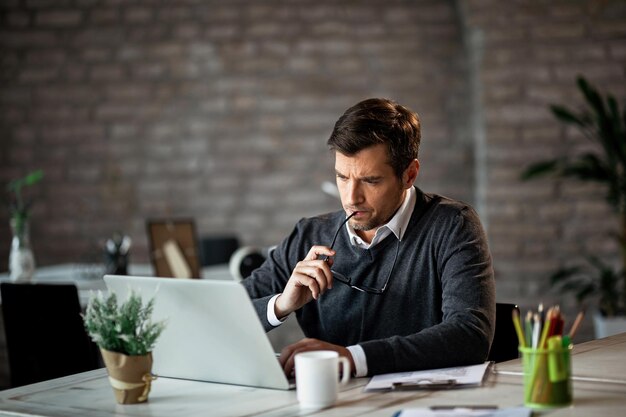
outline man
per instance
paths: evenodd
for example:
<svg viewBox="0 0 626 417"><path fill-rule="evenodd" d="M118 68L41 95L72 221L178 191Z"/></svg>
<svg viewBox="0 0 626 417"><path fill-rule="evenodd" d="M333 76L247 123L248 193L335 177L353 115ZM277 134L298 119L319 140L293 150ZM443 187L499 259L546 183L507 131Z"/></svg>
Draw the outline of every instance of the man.
<svg viewBox="0 0 626 417"><path fill-rule="evenodd" d="M303 351L326 349L333 350L349 359L355 376L479 363L486 359L493 336L495 317L495 292L492 265L485 235L477 215L468 205L438 195L426 194L413 185L419 171L418 151L420 139L420 123L417 114L387 99L367 99L348 109L335 125L327 145L335 152L335 172L343 210L300 221L291 234L272 253L268 260L247 279L244 284L267 331L277 326L294 311L306 338L283 349L279 359L287 375L293 372L295 354Z"/></svg>

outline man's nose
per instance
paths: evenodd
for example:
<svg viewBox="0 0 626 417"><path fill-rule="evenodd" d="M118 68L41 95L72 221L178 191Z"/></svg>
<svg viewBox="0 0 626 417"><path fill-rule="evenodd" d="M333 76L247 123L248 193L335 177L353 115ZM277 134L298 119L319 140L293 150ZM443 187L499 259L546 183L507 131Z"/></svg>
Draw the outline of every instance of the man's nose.
<svg viewBox="0 0 626 417"><path fill-rule="evenodd" d="M346 192L345 196L346 200L345 203L348 205L355 206L361 204L364 200L364 196L360 185L358 181L349 181L346 188Z"/></svg>

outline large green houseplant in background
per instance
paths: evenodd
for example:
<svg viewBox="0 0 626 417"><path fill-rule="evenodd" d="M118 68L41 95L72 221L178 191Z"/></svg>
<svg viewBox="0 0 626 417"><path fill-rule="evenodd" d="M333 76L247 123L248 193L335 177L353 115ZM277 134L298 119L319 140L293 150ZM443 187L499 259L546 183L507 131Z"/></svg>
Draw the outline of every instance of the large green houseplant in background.
<svg viewBox="0 0 626 417"><path fill-rule="evenodd" d="M555 272L550 279L553 286L565 292L573 292L580 303L584 303L588 299L597 300L600 314L596 314L596 335L601 337L605 336L597 326L603 326L602 317L609 318L610 326L623 317L626 323L626 106L622 105L622 109L612 94L602 94L583 77L579 77L576 82L585 100L585 108L579 112L560 105L552 105L550 108L555 117L562 122L579 130L585 137L596 145L595 150L586 151L572 156L565 156L534 163L527 167L521 177L525 180L551 174L563 178L573 178L581 181L598 183L606 188L605 199L618 216L619 224L612 235L617 241L620 252L621 262L615 267L590 253L584 254L585 262L581 264L562 268Z"/></svg>

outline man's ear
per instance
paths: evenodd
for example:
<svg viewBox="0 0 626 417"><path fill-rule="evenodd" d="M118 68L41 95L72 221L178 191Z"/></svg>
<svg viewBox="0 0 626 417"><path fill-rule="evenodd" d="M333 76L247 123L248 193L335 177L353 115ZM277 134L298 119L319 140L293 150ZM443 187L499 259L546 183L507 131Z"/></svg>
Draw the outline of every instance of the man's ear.
<svg viewBox="0 0 626 417"><path fill-rule="evenodd" d="M405 189L412 187L417 177L419 172L420 164L418 160L414 159L409 165L405 171L404 170L402 181L403 179L403 185Z"/></svg>

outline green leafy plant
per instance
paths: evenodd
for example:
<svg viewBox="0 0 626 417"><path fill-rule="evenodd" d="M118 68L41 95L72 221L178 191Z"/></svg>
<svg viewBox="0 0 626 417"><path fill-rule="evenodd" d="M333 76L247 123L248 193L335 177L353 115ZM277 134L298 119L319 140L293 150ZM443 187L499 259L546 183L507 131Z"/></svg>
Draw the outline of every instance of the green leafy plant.
<svg viewBox="0 0 626 417"><path fill-rule="evenodd" d="M6 189L11 195L11 200L9 206L11 217L15 223L16 232L19 233L23 231L24 225L29 216L30 202L25 201L22 195L22 188L33 185L42 180L43 176L43 170L36 170L22 178L11 181L7 184Z"/></svg>
<svg viewBox="0 0 626 417"><path fill-rule="evenodd" d="M617 100L610 94L602 94L583 77L577 77L577 84L586 102L585 108L578 112L559 105L552 105L550 109L555 117L565 124L575 127L589 140L597 145L595 150L586 151L577 155L560 157L531 164L522 174L522 179L526 180L550 174L562 178L573 178L581 181L598 183L606 188L605 200L618 215L620 222L617 232L610 235L616 238L620 249L621 267L615 268L607 264L594 255L585 254L587 264L559 269L549 278L552 285L566 292L573 292L580 304L590 297L598 297L600 311L607 316L626 314L626 106L620 110Z"/></svg>
<svg viewBox="0 0 626 417"><path fill-rule="evenodd" d="M86 311L83 317L85 327L90 337L100 348L115 352L121 353L131 356L144 355L152 351L158 338L165 327L165 322L152 323L150 319L154 305L154 298L150 299L147 304L143 305L141 297L132 291L127 301L119 306L116 294L111 292L106 298L100 293L90 298Z"/></svg>

